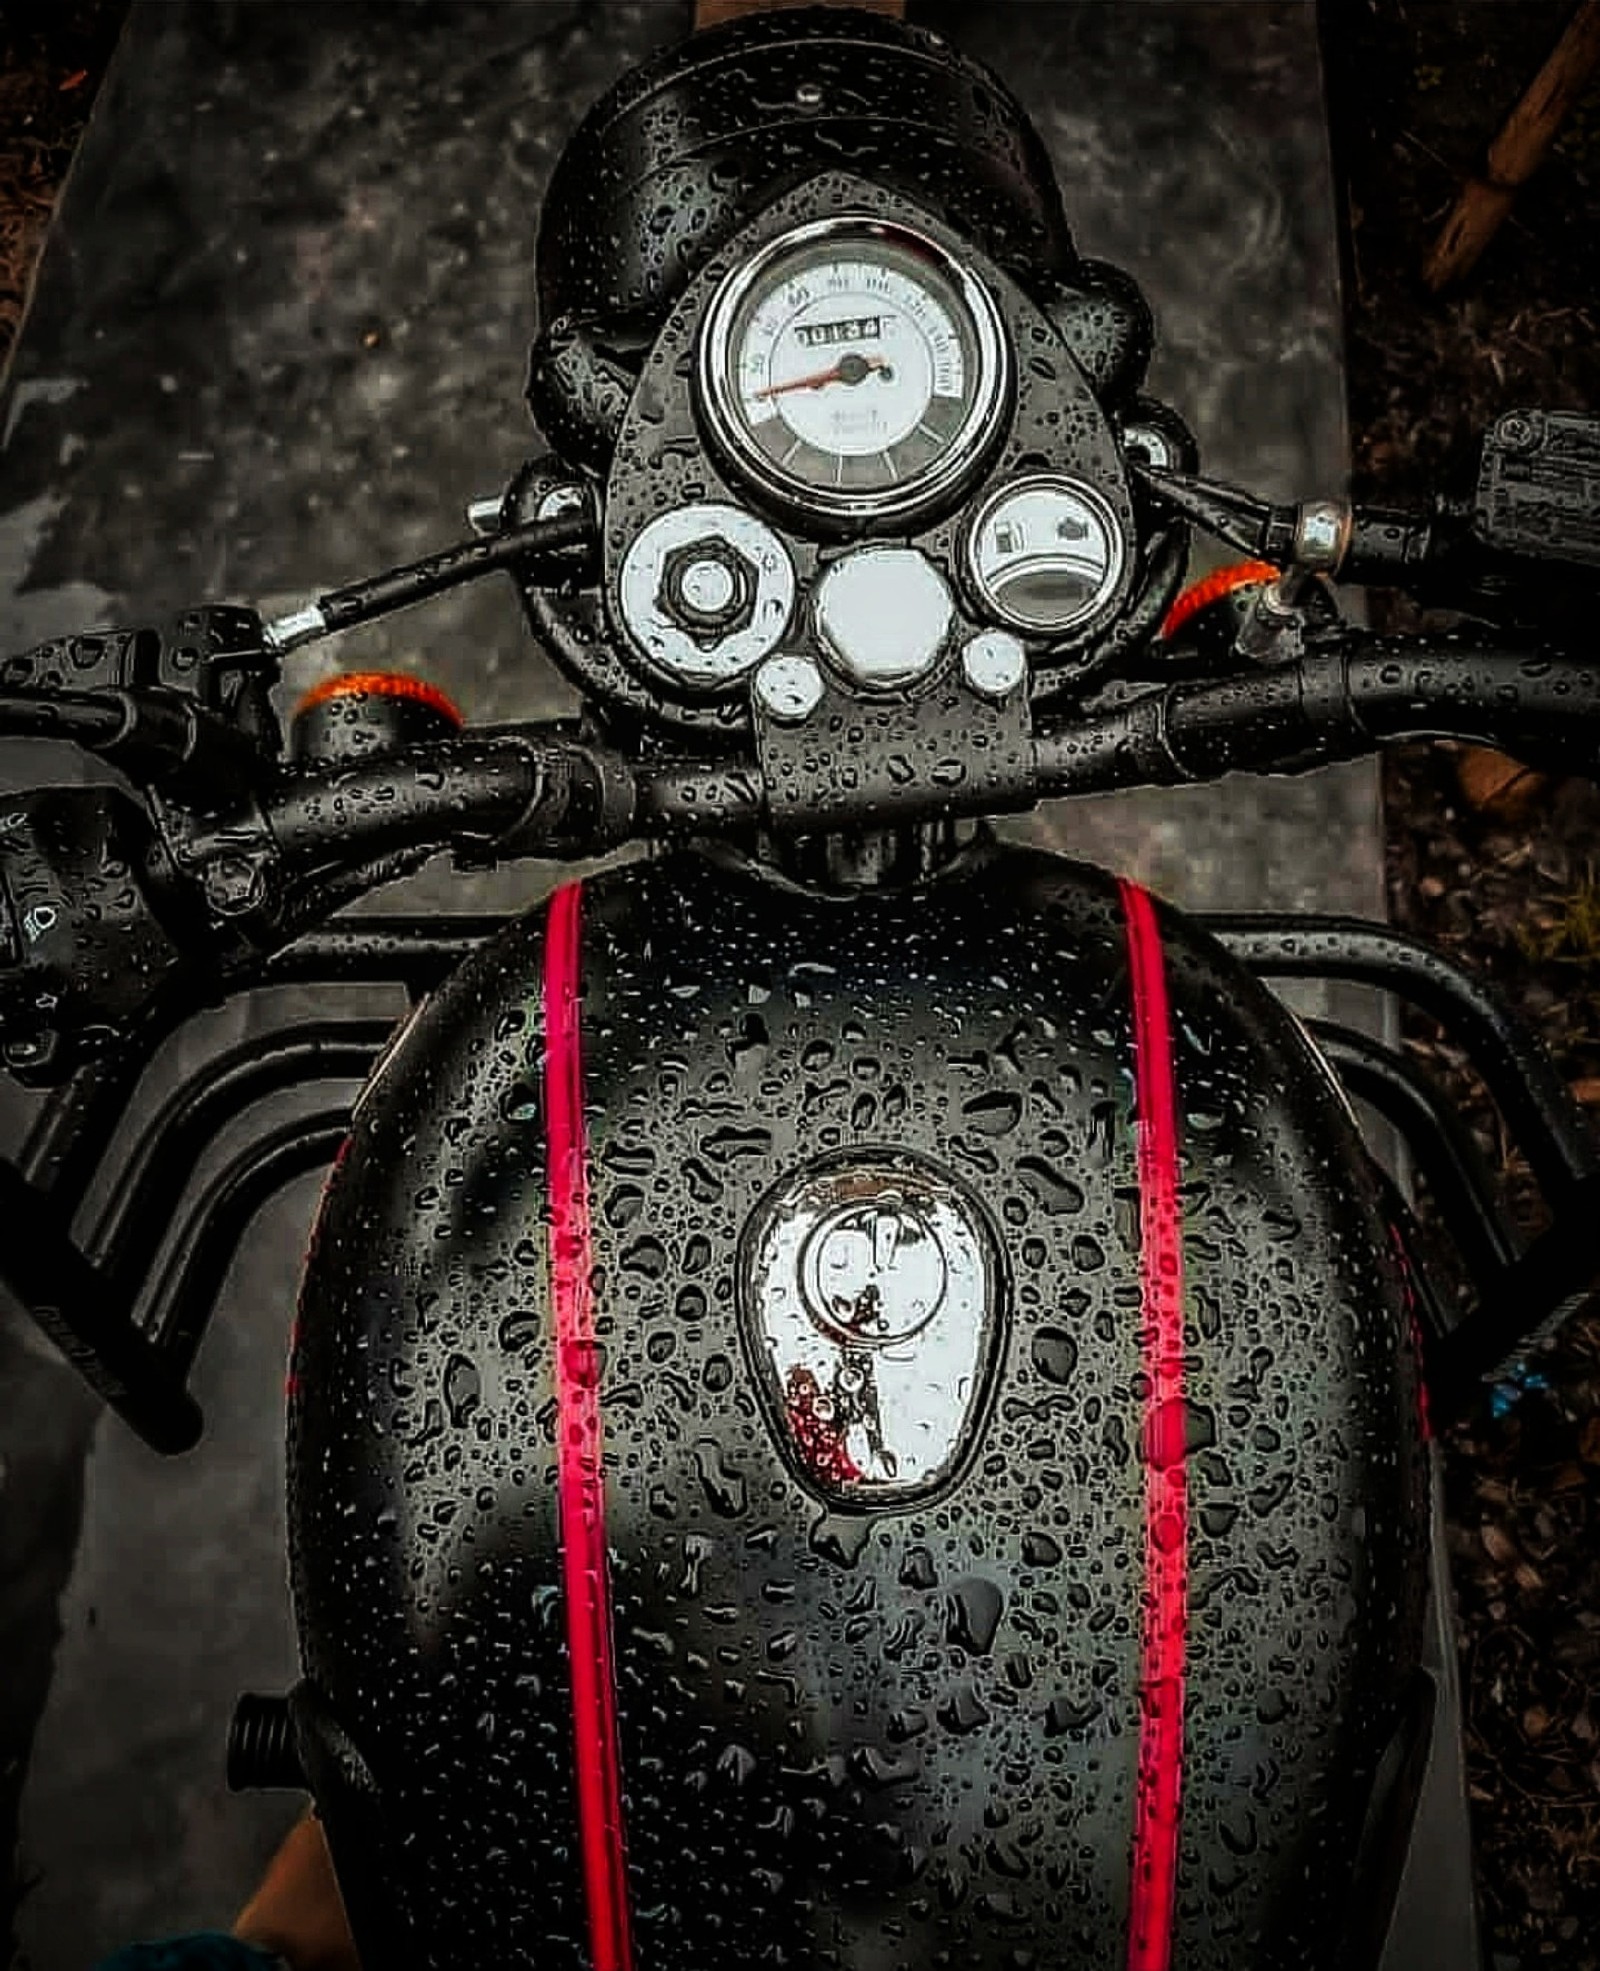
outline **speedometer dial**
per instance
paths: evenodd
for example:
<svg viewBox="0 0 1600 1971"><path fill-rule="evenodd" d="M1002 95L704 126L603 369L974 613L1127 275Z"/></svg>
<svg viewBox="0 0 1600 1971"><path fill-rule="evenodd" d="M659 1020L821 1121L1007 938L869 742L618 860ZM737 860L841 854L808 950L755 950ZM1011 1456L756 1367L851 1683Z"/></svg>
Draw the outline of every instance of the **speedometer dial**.
<svg viewBox="0 0 1600 1971"><path fill-rule="evenodd" d="M865 218L837 218L802 227L773 243L726 280L709 308L700 346L699 392L711 436L738 473L799 511L851 518L899 517L935 504L975 475L1004 414L1009 384L1008 346L990 295L933 242L907 229Z"/></svg>

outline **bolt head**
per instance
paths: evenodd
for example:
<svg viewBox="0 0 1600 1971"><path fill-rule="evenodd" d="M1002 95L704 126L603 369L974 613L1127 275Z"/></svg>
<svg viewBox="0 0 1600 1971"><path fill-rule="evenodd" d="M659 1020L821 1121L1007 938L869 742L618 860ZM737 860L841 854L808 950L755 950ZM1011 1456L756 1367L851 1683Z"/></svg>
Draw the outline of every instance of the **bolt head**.
<svg viewBox="0 0 1600 1971"><path fill-rule="evenodd" d="M734 575L721 560L703 559L689 563L681 575L681 593L686 606L703 615L715 616L727 609L734 598L737 585Z"/></svg>
<svg viewBox="0 0 1600 1971"><path fill-rule="evenodd" d="M670 551L663 562L657 605L668 618L695 639L719 640L745 627L751 621L760 574L736 548L718 537L706 537Z"/></svg>
<svg viewBox="0 0 1600 1971"><path fill-rule="evenodd" d="M1496 429L1496 434L1503 449L1519 452L1530 450L1537 444L1539 434L1535 422L1525 414L1511 412L1500 419Z"/></svg>
<svg viewBox="0 0 1600 1971"><path fill-rule="evenodd" d="M975 635L963 646L961 661L963 675L968 685L977 695L994 702L1002 701L1023 684L1027 675L1026 653L1019 639L1006 631L988 630Z"/></svg>
<svg viewBox="0 0 1600 1971"><path fill-rule="evenodd" d="M798 725L810 717L822 700L825 688L821 672L813 660L803 655L781 654L767 660L755 674L754 690L761 708L777 723Z"/></svg>
<svg viewBox="0 0 1600 1971"><path fill-rule="evenodd" d="M241 915L258 906L265 894L265 878L261 869L241 854L225 854L209 865L204 872L203 887L207 902L218 915L225 917Z"/></svg>

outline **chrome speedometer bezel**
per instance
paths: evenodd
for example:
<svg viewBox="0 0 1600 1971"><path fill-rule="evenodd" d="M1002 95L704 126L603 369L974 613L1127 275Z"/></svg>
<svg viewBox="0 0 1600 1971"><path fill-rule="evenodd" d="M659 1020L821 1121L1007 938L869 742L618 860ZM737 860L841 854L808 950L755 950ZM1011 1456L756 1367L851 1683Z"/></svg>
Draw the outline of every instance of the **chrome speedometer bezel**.
<svg viewBox="0 0 1600 1971"><path fill-rule="evenodd" d="M901 522L933 511L975 481L1003 424L1013 393L1013 356L1001 313L988 289L939 243L918 229L859 211L839 213L786 230L725 276L706 310L698 340L695 384L699 410L712 445L741 480L789 513L845 523ZM974 375L964 418L938 457L897 484L879 489L822 488L786 472L751 438L736 388L732 338L745 301L778 261L832 239L869 250L874 240L891 244L930 261L965 311L975 353Z"/></svg>

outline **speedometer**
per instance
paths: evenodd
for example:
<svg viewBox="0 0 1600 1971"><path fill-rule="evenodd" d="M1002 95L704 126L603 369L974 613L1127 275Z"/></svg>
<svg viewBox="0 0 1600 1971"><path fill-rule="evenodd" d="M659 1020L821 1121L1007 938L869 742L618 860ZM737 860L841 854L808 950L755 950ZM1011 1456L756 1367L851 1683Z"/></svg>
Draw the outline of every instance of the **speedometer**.
<svg viewBox="0 0 1600 1971"><path fill-rule="evenodd" d="M1003 418L1009 393L1009 346L989 292L932 241L910 229L866 218L840 216L799 228L773 242L726 278L707 311L699 349L698 390L711 438L737 472L792 509L843 518L902 517L933 505L975 476Z"/></svg>

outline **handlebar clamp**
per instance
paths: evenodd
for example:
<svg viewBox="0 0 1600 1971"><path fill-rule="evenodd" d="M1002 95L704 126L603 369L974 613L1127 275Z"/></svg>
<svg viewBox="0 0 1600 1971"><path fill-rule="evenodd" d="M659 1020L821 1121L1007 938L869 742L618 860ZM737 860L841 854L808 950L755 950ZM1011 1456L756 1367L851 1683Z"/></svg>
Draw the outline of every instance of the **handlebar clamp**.
<svg viewBox="0 0 1600 1971"><path fill-rule="evenodd" d="M627 840L633 831L637 809L637 780L622 757L576 740L566 744L529 746L535 788L522 812L506 829L483 837L481 853L476 842L457 837L455 848L457 862L466 867L524 856L596 856Z"/></svg>

